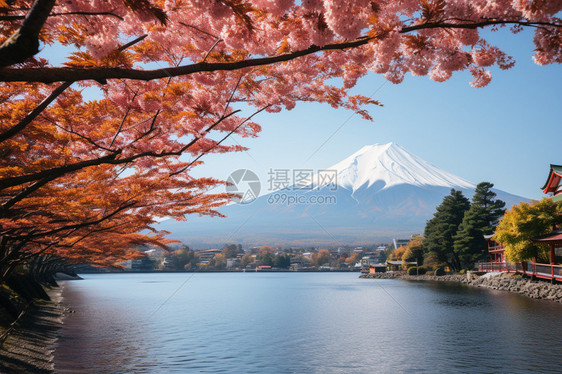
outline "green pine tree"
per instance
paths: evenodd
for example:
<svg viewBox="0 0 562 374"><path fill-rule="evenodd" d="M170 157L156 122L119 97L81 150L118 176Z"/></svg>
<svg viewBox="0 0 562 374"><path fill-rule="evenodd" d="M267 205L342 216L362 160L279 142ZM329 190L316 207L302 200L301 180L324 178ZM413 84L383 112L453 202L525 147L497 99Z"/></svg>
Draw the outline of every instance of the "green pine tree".
<svg viewBox="0 0 562 374"><path fill-rule="evenodd" d="M477 204L473 203L468 211L467 210L455 236L453 248L455 253L459 259L463 268L472 268L475 262L485 257L487 250L486 240L484 238L484 229L488 227L488 223L485 218L486 216L486 209Z"/></svg>
<svg viewBox="0 0 562 374"><path fill-rule="evenodd" d="M471 268L477 260L484 259L487 253L487 247L484 235L492 234L500 218L504 213L505 202L495 198L497 194L491 190L493 184L489 182L482 182L477 185L470 209L466 211L462 221L454 238L454 252L461 262L462 267Z"/></svg>
<svg viewBox="0 0 562 374"><path fill-rule="evenodd" d="M440 262L446 263L456 270L460 269L460 260L454 250L454 236L457 232L465 213L470 208L470 201L458 190L452 189L450 194L443 199L442 203L438 206L433 218L427 222L424 232L425 239L424 244L426 250Z"/></svg>
<svg viewBox="0 0 562 374"><path fill-rule="evenodd" d="M471 204L480 206L483 210L483 219L486 223L485 227L482 228L484 234L487 235L492 234L500 219L503 215L505 211L505 202L495 198L497 194L490 189L495 185L489 182L482 182L477 185L473 199Z"/></svg>

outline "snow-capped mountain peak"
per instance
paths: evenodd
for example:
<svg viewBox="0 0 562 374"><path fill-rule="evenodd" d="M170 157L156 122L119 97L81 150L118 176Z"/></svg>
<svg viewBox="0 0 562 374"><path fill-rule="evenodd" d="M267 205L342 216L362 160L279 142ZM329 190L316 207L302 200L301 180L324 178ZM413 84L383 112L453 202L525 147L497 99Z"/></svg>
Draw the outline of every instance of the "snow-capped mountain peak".
<svg viewBox="0 0 562 374"><path fill-rule="evenodd" d="M443 170L425 161L419 157L409 152L397 144L392 142L385 144L377 144L365 146L355 153L328 169L337 171L337 185L354 191L363 186L369 187L376 183L384 183L383 190L395 185L406 184L420 186L439 186L451 188L475 188L475 184Z"/></svg>
<svg viewBox="0 0 562 374"><path fill-rule="evenodd" d="M202 244L206 248L215 248L219 245L223 245L225 240L250 246L259 246L265 243L287 246L316 246L320 245L339 246L343 243L358 245L376 243L398 237L409 237L412 233L422 233L427 220L431 218L435 210L452 188L461 190L469 198L474 194L474 184L436 167L405 150L395 143L368 145L330 168L325 168L324 178L318 173L316 181L321 183L314 190L310 184L298 191L287 191L260 196L250 204L231 204L219 210L228 218L218 219L210 217L191 217L189 223L170 220L161 223L159 228L174 233L172 238L181 240L193 246ZM507 208L527 199L495 189L498 198L506 202ZM333 174L329 169L335 170L337 178ZM334 183L341 187L334 189Z"/></svg>

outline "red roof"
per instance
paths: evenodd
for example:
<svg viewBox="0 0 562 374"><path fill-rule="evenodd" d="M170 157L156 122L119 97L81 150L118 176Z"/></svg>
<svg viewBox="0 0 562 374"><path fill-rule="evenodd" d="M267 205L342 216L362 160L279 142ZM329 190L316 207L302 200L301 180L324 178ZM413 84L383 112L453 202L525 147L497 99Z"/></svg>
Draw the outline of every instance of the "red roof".
<svg viewBox="0 0 562 374"><path fill-rule="evenodd" d="M556 232L537 238L533 239L533 241L538 242L548 243L552 243L556 244L557 242L562 243L562 232Z"/></svg>
<svg viewBox="0 0 562 374"><path fill-rule="evenodd" d="M559 186L562 178L562 165L555 165L551 164L548 177L546 182L542 189L545 194L551 192L556 194L558 186Z"/></svg>

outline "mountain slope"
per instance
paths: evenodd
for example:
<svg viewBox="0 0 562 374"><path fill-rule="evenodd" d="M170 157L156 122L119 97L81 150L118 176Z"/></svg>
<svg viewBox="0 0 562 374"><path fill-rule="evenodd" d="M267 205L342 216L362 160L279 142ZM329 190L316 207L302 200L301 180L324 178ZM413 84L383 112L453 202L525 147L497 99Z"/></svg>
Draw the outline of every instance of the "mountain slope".
<svg viewBox="0 0 562 374"><path fill-rule="evenodd" d="M221 246L225 243L239 243L247 245L271 244L276 245L332 245L359 244L386 241L394 237L406 237L413 233L421 233L427 220L431 218L437 206L452 188L460 190L469 198L473 196L475 184L447 172L410 153L395 143L368 145L328 169L337 175L337 182L317 179L315 184L310 184L299 189L294 187L274 192L260 197L250 204L232 204L220 209L228 218L188 217L188 222L163 221L159 228L172 232L171 237L181 240L190 246L201 247ZM500 199L504 200L509 207L527 199L494 189Z"/></svg>
<svg viewBox="0 0 562 374"><path fill-rule="evenodd" d="M434 166L417 156L410 153L395 143L377 144L363 147L357 152L328 169L337 170L338 174L338 185L342 187L357 190L366 184L368 189L376 183L384 183L383 189L402 184L418 186L438 186L452 188L470 189L475 188L474 184Z"/></svg>

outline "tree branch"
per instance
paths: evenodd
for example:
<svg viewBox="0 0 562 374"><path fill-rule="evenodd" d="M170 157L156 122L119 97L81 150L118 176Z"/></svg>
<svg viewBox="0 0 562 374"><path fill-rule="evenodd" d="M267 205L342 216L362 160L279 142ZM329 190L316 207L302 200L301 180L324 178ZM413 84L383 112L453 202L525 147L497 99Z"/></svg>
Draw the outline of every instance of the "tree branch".
<svg viewBox="0 0 562 374"><path fill-rule="evenodd" d="M48 17L63 16L73 15L96 16L112 16L121 20L124 20L123 17L111 12L87 12L75 11L77 12L55 13L50 13ZM12 21L24 19L27 16L19 15L5 15L0 17L0 21Z"/></svg>
<svg viewBox="0 0 562 374"><path fill-rule="evenodd" d="M40 114L61 94L69 87L75 82L73 81L66 81L58 87L39 105L23 119L17 124L0 134L0 143L11 137L15 135L20 131L24 129L30 123ZM129 42L118 48L118 50L122 51L136 44L146 38L148 34L145 34ZM0 56L1 54L1 47L0 48Z"/></svg>
<svg viewBox="0 0 562 374"><path fill-rule="evenodd" d="M122 158L117 158L123 150L116 150L111 154L92 159L79 162L73 164L56 167L35 173L19 176L0 179L0 190L23 184L32 182L46 178L53 180L66 174L74 172L90 166L96 166L104 164L118 165L123 164L130 163L140 158L147 157L159 158L173 156L180 156L201 138L197 137L177 150L173 150L158 152L149 151L136 154ZM239 111L239 110L231 112L227 115L222 117L210 126L207 131L211 130L221 122Z"/></svg>
<svg viewBox="0 0 562 374"><path fill-rule="evenodd" d="M83 135L71 129L68 129L60 125L54 120L45 116L41 117L63 131L76 136L82 139L99 149L110 152L114 151L110 148L102 146L104 145L99 144L91 138Z"/></svg>
<svg viewBox="0 0 562 374"><path fill-rule="evenodd" d="M247 122L253 117L269 107L269 105L262 108L255 112L250 116L243 121L219 141L210 148L203 152L187 165L183 168L170 174L170 177L177 175L184 172L188 169L203 156L205 155L215 148L223 142L234 133L243 125ZM195 143L200 138L197 138L192 142Z"/></svg>
<svg viewBox="0 0 562 374"><path fill-rule="evenodd" d="M58 177L55 175L43 179L36 182L26 188L9 200L0 206L0 217L4 216L6 211L18 202L25 198L27 196L31 194L51 181Z"/></svg>
<svg viewBox="0 0 562 374"><path fill-rule="evenodd" d="M39 172L20 176L5 178L0 181L0 189L8 188L22 184L31 182L45 178L59 177L65 174L79 170L85 167L99 165L115 160L120 152L117 152L94 159L78 162L74 164L57 167Z"/></svg>
<svg viewBox="0 0 562 374"><path fill-rule="evenodd" d="M44 232L35 233L25 236L25 238L32 239L40 237L43 237L59 233L64 231L71 230L75 230L94 225L101 223L109 219L117 214L122 211L130 208L134 206L137 202L131 202L119 207L115 210L109 214L102 217L96 220L84 222L72 225L65 226L55 229Z"/></svg>
<svg viewBox="0 0 562 374"><path fill-rule="evenodd" d="M0 143L10 138L15 135L20 131L24 129L30 123L45 109L61 94L74 82L69 81L62 84L58 87L33 110L24 118L17 124L0 134Z"/></svg>
<svg viewBox="0 0 562 374"><path fill-rule="evenodd" d="M129 79L146 81L163 78L188 75L201 72L230 71L288 61L304 56L324 51L341 50L358 47L367 44L372 40L379 39L383 35L377 35L372 37L362 37L352 41L340 42L326 45L322 47L313 45L306 49L276 56L249 59L235 62L211 63L203 62L180 66L149 70L139 70L126 68L108 67L84 68L63 67L43 68L26 68L22 69L8 68L0 70L0 81L9 82L36 82L49 83L68 80L79 81L89 80L102 81L109 79ZM523 26L534 27L538 25L562 28L562 25L540 22L493 20L486 20L479 22L459 23L431 22L402 28L399 32L403 34L419 30L440 28L475 29L493 25L512 24Z"/></svg>
<svg viewBox="0 0 562 374"><path fill-rule="evenodd" d="M55 4L55 0L36 0L19 29L6 40L0 47L0 66L8 66L22 62L38 53L39 47L39 34L44 24L49 16L50 12Z"/></svg>
<svg viewBox="0 0 562 374"><path fill-rule="evenodd" d="M203 30L197 27L183 22L180 22L178 23L186 27L191 28L202 33L215 39L220 39L219 37Z"/></svg>

